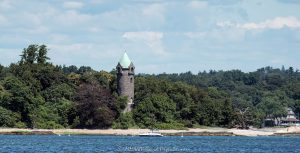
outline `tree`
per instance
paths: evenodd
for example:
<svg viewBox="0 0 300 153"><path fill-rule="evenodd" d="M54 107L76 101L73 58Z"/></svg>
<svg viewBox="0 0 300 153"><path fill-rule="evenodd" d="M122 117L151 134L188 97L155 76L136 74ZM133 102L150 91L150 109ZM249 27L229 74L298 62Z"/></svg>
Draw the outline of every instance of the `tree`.
<svg viewBox="0 0 300 153"><path fill-rule="evenodd" d="M229 127L233 126L234 116L235 118L234 113L232 103L229 99L226 99L224 102L223 106L222 107L222 116L221 120L219 124L225 126Z"/></svg>
<svg viewBox="0 0 300 153"><path fill-rule="evenodd" d="M114 119L115 119L116 113L113 111L117 108L115 108L115 98L111 95L109 90L102 87L96 82L92 82L94 83L84 83L79 86L76 91L75 95L76 109L80 119L80 127L95 128L107 128L111 126Z"/></svg>
<svg viewBox="0 0 300 153"><path fill-rule="evenodd" d="M78 68L74 65L68 66L67 68L64 64L62 69L64 73L68 74L73 73L77 73L78 72Z"/></svg>
<svg viewBox="0 0 300 153"><path fill-rule="evenodd" d="M252 125L260 127L267 116L275 119L286 115L285 108L290 106L298 116L300 112L300 74L298 69L292 67L279 69L268 66L253 72L245 73L239 70L221 71L212 70L195 74L191 72L169 74L165 73L156 75L142 74L135 75L135 98L133 112L129 114L122 113L127 103L127 97L117 97L116 70L110 72L94 70L88 66L56 66L48 62L47 54L49 50L46 45L40 45L32 44L22 50L20 62L11 64L7 67L0 65L0 126L19 127L52 128L70 127L75 128L109 128L113 122L114 127L126 128L137 125L141 127L176 128L184 126L189 127L200 125L229 127L234 123L242 128L246 128Z"/></svg>
<svg viewBox="0 0 300 153"><path fill-rule="evenodd" d="M139 126L145 127L149 127L153 128L157 123L169 123L174 122L175 117L174 113L176 109L176 105L170 98L165 95L159 94L155 94L145 99L137 105L133 112L135 121L141 125Z"/></svg>
<svg viewBox="0 0 300 153"><path fill-rule="evenodd" d="M121 114L117 120L113 123L112 127L118 129L127 129L134 126L135 124L133 119L132 114L131 112L126 112L128 113L121 113Z"/></svg>
<svg viewBox="0 0 300 153"><path fill-rule="evenodd" d="M271 74L273 73L269 74L266 76L266 81L268 85L268 88L272 90L277 89L275 88L280 87L284 84L284 80L281 75L276 73L277 74Z"/></svg>
<svg viewBox="0 0 300 153"><path fill-rule="evenodd" d="M238 124L240 128L244 129L248 129L250 124L251 126L253 123L253 118L249 107L248 107L244 109L236 109L236 118L237 126Z"/></svg>
<svg viewBox="0 0 300 153"><path fill-rule="evenodd" d="M71 100L74 95L75 90L74 87L71 86L65 83L61 83L63 84L55 84L51 86L42 92L43 96L47 102L49 102L53 103L57 102L62 99L64 99Z"/></svg>
<svg viewBox="0 0 300 153"><path fill-rule="evenodd" d="M56 107L52 107L48 105L39 105L37 108L30 112L29 117L30 115L31 121L31 127L33 128L50 129L54 129L63 128L63 127L60 123L61 116L56 111L57 108Z"/></svg>
<svg viewBox="0 0 300 153"><path fill-rule="evenodd" d="M32 64L36 62L40 64L45 64L47 60L48 60L51 58L47 57L47 54L48 50L46 45L39 45L41 46L34 44L30 45L26 48L24 48L22 54L19 56L21 56L21 60L20 63L22 64L27 63Z"/></svg>
<svg viewBox="0 0 300 153"><path fill-rule="evenodd" d="M38 45L33 44L31 45L30 45L26 48L24 48L21 56L21 63L27 63L32 64L36 61L37 57L38 47L39 49Z"/></svg>
<svg viewBox="0 0 300 153"><path fill-rule="evenodd" d="M44 64L47 63L45 62L51 58L47 57L47 54L48 50L46 45L42 45L38 47L38 48L37 63L42 64Z"/></svg>
<svg viewBox="0 0 300 153"><path fill-rule="evenodd" d="M91 67L87 66L82 66L78 69L78 73L82 75L82 74L86 73L90 73L94 71Z"/></svg>
<svg viewBox="0 0 300 153"><path fill-rule="evenodd" d="M37 95L35 96L31 91L22 81L15 77L6 77L3 82L3 86L5 90L9 93L7 96L3 97L1 104L4 107L14 112L17 112L21 114L21 121L27 123L30 128L32 125L31 118L29 114L40 105L44 102L41 96Z"/></svg>
<svg viewBox="0 0 300 153"><path fill-rule="evenodd" d="M0 127L14 127L18 120L19 122L20 118L19 114L15 113L0 106Z"/></svg>
<svg viewBox="0 0 300 153"><path fill-rule="evenodd" d="M278 121L279 118L287 115L287 112L285 108L288 107L284 105L277 96L273 96L272 94L268 94L270 95L265 95L265 96L262 101L258 106L258 108L265 112L266 116L267 117L271 117L277 120L278 120L277 123L279 123L279 119Z"/></svg>

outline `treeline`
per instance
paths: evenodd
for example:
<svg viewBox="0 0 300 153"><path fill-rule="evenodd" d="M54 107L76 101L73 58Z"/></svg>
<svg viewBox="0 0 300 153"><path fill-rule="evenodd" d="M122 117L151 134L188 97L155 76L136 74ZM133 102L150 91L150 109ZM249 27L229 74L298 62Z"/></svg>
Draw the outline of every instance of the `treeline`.
<svg viewBox="0 0 300 153"><path fill-rule="evenodd" d="M93 70L89 67L83 67L78 68L74 66L67 67L63 66L56 66L48 62L49 58L47 56L48 48L44 45L30 45L22 51L20 62L11 64L9 67L0 66L0 127L32 128L110 128L114 120L118 117L125 102L124 98L117 98L115 91L115 76L110 73L102 71L98 72Z"/></svg>
<svg viewBox="0 0 300 153"><path fill-rule="evenodd" d="M238 124L241 127L245 128L251 125L259 127L264 126L264 118L270 118L275 120L283 116L287 116L287 107L292 108L298 118L300 113L300 73L298 69L294 70L293 66L286 69L283 65L281 69L269 67L261 68L254 72L246 73L239 70L223 71L218 71L200 72L197 74L193 74L189 72L178 74L160 74L155 76L159 79L165 79L174 82L180 81L201 89L206 89L208 90L212 88L229 94L230 100L234 110L235 115L234 119Z"/></svg>
<svg viewBox="0 0 300 153"><path fill-rule="evenodd" d="M140 128L146 128L173 129L204 126L238 127L245 128L251 125L261 127L266 117L276 118L287 114L285 107L292 107L296 114L300 114L300 73L292 68L274 69L270 67L263 68L251 73L245 73L238 70L226 71L213 71L194 74L190 72L178 74L166 74L152 75L140 74L135 77L135 103L133 111L129 113L122 112L126 105L126 97L118 97L116 87L116 73L114 69L110 72L98 71L86 66L79 67L73 66L59 66L51 64L47 56L48 48L44 45L30 45L22 52L20 61L7 67L0 66L0 127L34 128Z"/></svg>

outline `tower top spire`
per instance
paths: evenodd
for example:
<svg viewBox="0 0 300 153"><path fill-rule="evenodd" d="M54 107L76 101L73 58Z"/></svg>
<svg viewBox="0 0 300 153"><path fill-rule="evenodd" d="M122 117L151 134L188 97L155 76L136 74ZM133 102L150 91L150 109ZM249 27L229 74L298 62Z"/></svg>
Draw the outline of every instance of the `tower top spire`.
<svg viewBox="0 0 300 153"><path fill-rule="evenodd" d="M130 66L131 62L131 61L128 56L126 52L126 50L123 55L119 61L120 65L124 68L128 68Z"/></svg>

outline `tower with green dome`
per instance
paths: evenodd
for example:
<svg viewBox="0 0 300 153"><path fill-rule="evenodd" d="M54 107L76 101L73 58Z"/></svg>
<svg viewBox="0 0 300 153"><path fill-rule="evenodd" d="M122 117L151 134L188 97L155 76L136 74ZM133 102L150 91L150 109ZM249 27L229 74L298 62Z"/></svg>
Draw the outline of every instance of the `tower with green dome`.
<svg viewBox="0 0 300 153"><path fill-rule="evenodd" d="M116 67L117 73L117 87L118 95L121 96L127 96L128 98L128 102L127 106L124 111L125 112L127 112L131 111L134 99L134 73L135 68L133 64L129 58L126 52L125 52L118 63Z"/></svg>

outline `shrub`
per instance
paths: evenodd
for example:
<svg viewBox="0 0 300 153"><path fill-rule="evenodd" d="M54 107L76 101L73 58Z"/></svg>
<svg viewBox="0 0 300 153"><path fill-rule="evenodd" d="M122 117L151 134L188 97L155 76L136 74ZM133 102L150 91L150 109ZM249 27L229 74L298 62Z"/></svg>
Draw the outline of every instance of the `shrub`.
<svg viewBox="0 0 300 153"><path fill-rule="evenodd" d="M27 127L25 123L23 122L19 122L21 121L17 122L14 126L16 128L26 128Z"/></svg>
<svg viewBox="0 0 300 153"><path fill-rule="evenodd" d="M134 126L135 125L134 121L132 117L132 113L130 112L126 113L122 113L118 119L113 123L112 128L117 129L127 129Z"/></svg>
<svg viewBox="0 0 300 153"><path fill-rule="evenodd" d="M15 123L16 125L17 120L19 120L19 116L18 114L4 108L0 106L0 126L3 127L14 127Z"/></svg>

